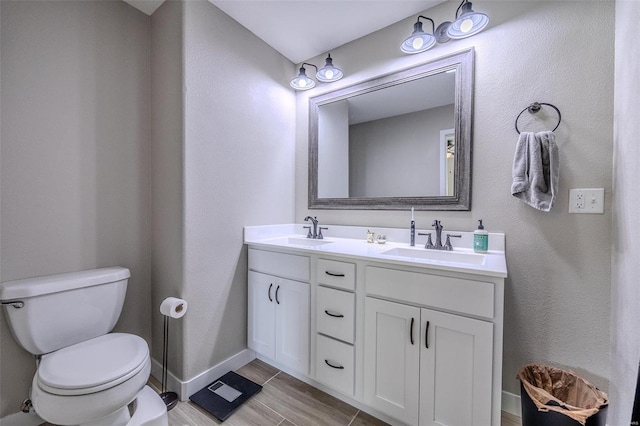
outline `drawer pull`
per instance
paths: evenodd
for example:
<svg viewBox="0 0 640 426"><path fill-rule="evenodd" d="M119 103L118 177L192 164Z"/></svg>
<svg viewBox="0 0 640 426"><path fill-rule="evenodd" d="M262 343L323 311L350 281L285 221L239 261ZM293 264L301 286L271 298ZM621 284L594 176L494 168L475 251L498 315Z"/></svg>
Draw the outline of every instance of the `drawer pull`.
<svg viewBox="0 0 640 426"><path fill-rule="evenodd" d="M327 271L325 271L325 275L326 274L330 276L337 277L345 277L345 274L339 273L334 273Z"/></svg>
<svg viewBox="0 0 640 426"><path fill-rule="evenodd" d="M273 286L273 282L272 284L271 282L268 290L268 297L270 302L274 301L273 300L271 296L271 290Z"/></svg>
<svg viewBox="0 0 640 426"><path fill-rule="evenodd" d="M325 359L325 363L330 367L336 369L344 369L344 366L338 366L332 365L329 361Z"/></svg>
<svg viewBox="0 0 640 426"><path fill-rule="evenodd" d="M410 341L411 345L414 345L413 329L414 327L414 319L412 316L411 320L410 331Z"/></svg>
<svg viewBox="0 0 640 426"><path fill-rule="evenodd" d="M280 286L278 285L276 290L275 297L277 304L280 304L278 297L278 294Z"/></svg>
<svg viewBox="0 0 640 426"><path fill-rule="evenodd" d="M426 323L425 340L425 346L427 350L429 348L428 339L429 327L430 323L428 320Z"/></svg>
<svg viewBox="0 0 640 426"><path fill-rule="evenodd" d="M335 314L331 313L327 310L325 310L325 313L329 316L337 318L344 318L344 315L342 314Z"/></svg>

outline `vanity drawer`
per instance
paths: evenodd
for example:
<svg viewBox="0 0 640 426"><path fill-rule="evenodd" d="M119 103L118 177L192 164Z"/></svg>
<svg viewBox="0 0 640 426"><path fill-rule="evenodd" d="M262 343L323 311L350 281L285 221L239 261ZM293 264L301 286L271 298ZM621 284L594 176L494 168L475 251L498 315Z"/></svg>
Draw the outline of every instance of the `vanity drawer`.
<svg viewBox="0 0 640 426"><path fill-rule="evenodd" d="M347 395L353 396L354 392L354 347L345 343L337 341L321 335L317 335L316 348L316 379L321 382Z"/></svg>
<svg viewBox="0 0 640 426"><path fill-rule="evenodd" d="M341 288L348 290L355 290L355 264L324 259L319 259L317 263L317 279L318 283Z"/></svg>
<svg viewBox="0 0 640 426"><path fill-rule="evenodd" d="M412 272L377 267L366 266L365 273L366 290L367 294L443 309L492 319L494 315L494 283Z"/></svg>
<svg viewBox="0 0 640 426"><path fill-rule="evenodd" d="M309 282L310 278L310 261L309 257L274 252L254 249L249 248L248 263L249 269L255 271L290 279Z"/></svg>
<svg viewBox="0 0 640 426"><path fill-rule="evenodd" d="M355 294L349 292L318 286L316 298L316 328L318 332L349 343L354 343L355 337Z"/></svg>

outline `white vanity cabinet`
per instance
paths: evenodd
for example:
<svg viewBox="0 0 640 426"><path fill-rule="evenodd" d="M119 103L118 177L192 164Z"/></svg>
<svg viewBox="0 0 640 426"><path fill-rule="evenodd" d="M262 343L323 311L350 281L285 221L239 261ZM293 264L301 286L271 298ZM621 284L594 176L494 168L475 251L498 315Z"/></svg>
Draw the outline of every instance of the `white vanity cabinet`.
<svg viewBox="0 0 640 426"><path fill-rule="evenodd" d="M305 238L284 232L282 236L276 236L274 226L245 230L245 241L249 244L248 345L265 360L307 382L389 423L416 426L499 426L501 418L504 281L506 274L503 234L492 234L493 247L485 257L461 256L470 252L461 250L451 254L451 261L442 261L450 254L434 251L432 260L411 260L387 254L395 245L366 244L365 240L331 237L322 242L313 241L307 244ZM420 250L395 243L409 253ZM473 233L464 233L462 240L472 241ZM341 230L332 225L333 236Z"/></svg>
<svg viewBox="0 0 640 426"><path fill-rule="evenodd" d="M299 279L309 279L309 257L255 250L250 250L248 281L248 346L258 353L294 370L305 374L309 374L309 355L310 291L308 283L289 279L283 276L293 276ZM266 269L269 274L255 271L251 268Z"/></svg>
<svg viewBox="0 0 640 426"><path fill-rule="evenodd" d="M411 425L432 426L492 425L494 347L494 325L492 321L494 296L493 282L475 282L458 278L375 267L366 267L367 294L365 304L364 398L366 403L376 409ZM449 313L423 307L432 305L435 300L439 307L458 310L461 314ZM486 319L468 317L470 311L492 316ZM395 301L383 300L379 297L389 298Z"/></svg>
<svg viewBox="0 0 640 426"><path fill-rule="evenodd" d="M318 285L316 289L315 306L316 318L315 325L316 331L315 374L316 380L350 397L354 395L355 385L355 323L356 319L355 304L355 275L356 265L353 263L321 258L316 262L316 281Z"/></svg>

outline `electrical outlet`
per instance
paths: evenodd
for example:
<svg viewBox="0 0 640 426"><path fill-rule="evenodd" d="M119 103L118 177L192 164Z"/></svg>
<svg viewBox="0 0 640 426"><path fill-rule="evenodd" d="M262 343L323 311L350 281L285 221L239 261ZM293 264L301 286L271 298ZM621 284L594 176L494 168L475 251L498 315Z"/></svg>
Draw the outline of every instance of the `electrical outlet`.
<svg viewBox="0 0 640 426"><path fill-rule="evenodd" d="M569 196L569 213L604 214L604 188L585 188L583 189L571 189Z"/></svg>

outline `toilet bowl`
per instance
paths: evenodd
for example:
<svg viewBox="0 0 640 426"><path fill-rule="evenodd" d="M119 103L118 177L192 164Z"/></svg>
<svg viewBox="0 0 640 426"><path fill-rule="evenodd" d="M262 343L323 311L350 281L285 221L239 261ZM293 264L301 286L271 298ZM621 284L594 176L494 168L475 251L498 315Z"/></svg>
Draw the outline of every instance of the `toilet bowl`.
<svg viewBox="0 0 640 426"><path fill-rule="evenodd" d="M39 357L38 367L33 379L30 397L35 411L44 420L59 425L104 426L164 426L168 424L166 408L160 397L146 385L150 374L151 364L147 342L139 336L123 333L109 333L120 315L129 274L128 269L116 267L0 283L0 299L14 336L21 346Z"/></svg>

